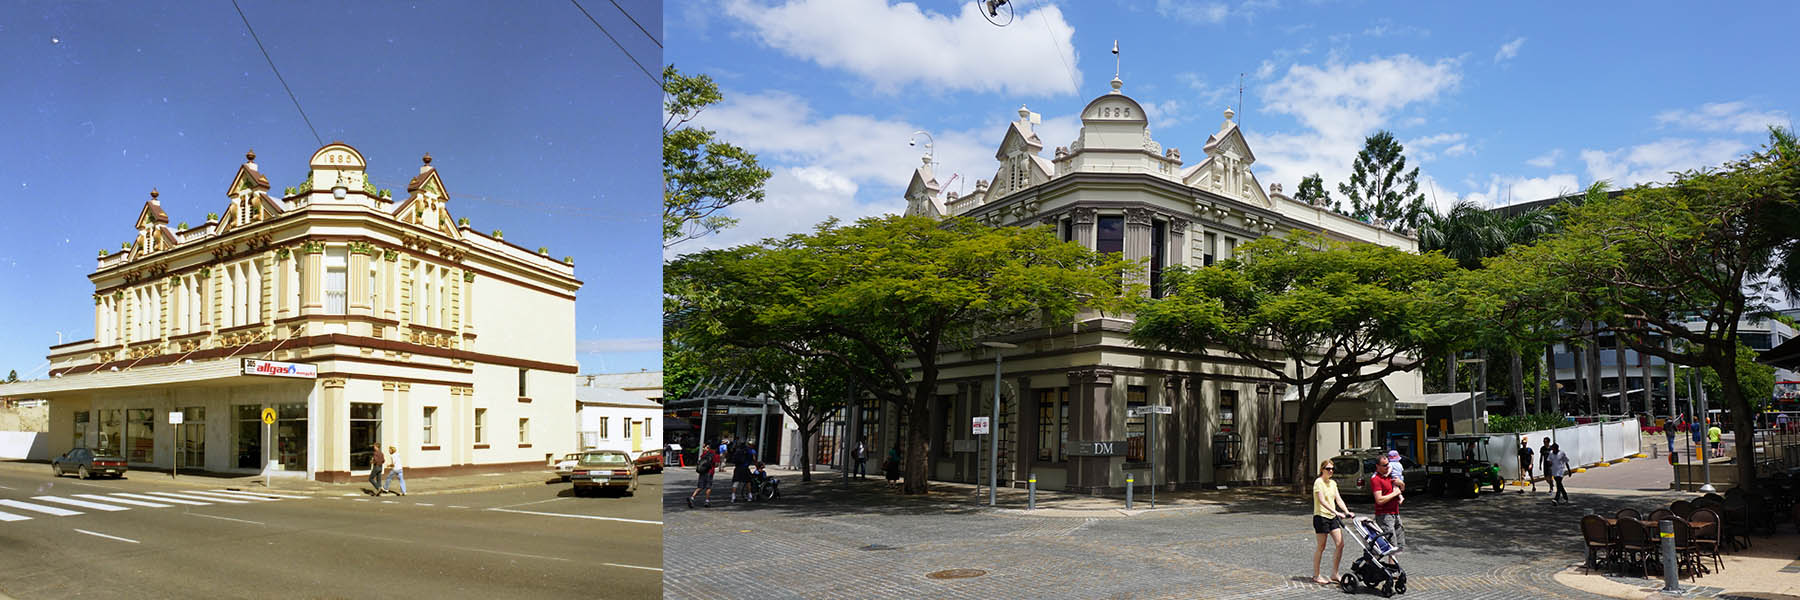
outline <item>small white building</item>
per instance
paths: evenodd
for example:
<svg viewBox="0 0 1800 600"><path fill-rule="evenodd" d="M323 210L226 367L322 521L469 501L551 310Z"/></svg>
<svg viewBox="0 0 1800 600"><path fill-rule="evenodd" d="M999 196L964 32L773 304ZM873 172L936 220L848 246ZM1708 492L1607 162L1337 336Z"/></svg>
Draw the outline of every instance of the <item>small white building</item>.
<svg viewBox="0 0 1800 600"><path fill-rule="evenodd" d="M634 458L645 451L662 448L662 428L658 421L663 414L662 395L662 371L577 376L576 398L578 403L578 435L581 450L618 450L627 452Z"/></svg>

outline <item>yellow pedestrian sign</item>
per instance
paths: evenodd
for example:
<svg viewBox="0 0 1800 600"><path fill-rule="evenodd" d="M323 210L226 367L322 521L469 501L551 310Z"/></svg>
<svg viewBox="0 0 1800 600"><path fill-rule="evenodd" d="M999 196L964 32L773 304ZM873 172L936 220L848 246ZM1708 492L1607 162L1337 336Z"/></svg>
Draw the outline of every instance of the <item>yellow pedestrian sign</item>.
<svg viewBox="0 0 1800 600"><path fill-rule="evenodd" d="M262 423L270 425L274 424L276 420L276 412L274 408L264 408L261 414Z"/></svg>

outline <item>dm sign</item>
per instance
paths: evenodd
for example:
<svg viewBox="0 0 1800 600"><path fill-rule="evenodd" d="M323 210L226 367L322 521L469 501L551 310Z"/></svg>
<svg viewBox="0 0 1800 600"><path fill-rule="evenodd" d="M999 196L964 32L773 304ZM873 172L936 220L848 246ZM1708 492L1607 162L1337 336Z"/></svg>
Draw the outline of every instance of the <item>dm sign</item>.
<svg viewBox="0 0 1800 600"><path fill-rule="evenodd" d="M281 377L314 379L318 376L317 366L312 364L268 361L253 359L243 359L243 373L247 375L257 375Z"/></svg>
<svg viewBox="0 0 1800 600"><path fill-rule="evenodd" d="M1125 454L1126 441L1072 441L1066 455L1071 456L1120 456Z"/></svg>

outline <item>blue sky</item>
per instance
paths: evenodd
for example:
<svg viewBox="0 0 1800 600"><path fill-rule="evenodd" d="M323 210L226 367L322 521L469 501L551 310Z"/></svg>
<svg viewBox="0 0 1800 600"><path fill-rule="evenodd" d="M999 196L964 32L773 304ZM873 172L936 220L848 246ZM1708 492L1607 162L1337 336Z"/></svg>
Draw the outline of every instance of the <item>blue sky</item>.
<svg viewBox="0 0 1800 600"><path fill-rule="evenodd" d="M1421 191L1441 206L1462 198L1493 205L1547 198L1605 178L1619 185L1667 179L1667 171L1717 165L1766 141L1766 124L1789 124L1800 88L1789 67L1800 55L1790 41L1800 10L1794 3L1751 3L1718 10L1689 3L1408 3L1275 0L1196 2L1161 0L1019 1L1014 23L998 29L979 16L971 2L858 0L719 0L669 5L667 60L688 72L707 72L720 82L728 99L698 121L760 155L774 171L767 203L732 210L742 227L677 248L677 252L742 243L806 228L827 216L850 218L904 210L901 194L922 150L906 144L914 130L930 131L945 189L967 191L996 172L993 153L1022 103L1041 115L1044 155L1076 138L1079 109L1106 90L1115 68L1112 43L1120 41L1122 90L1146 106L1154 136L1164 147L1188 148L1193 158L1237 99L1240 73L1244 92L1238 118L1256 158L1257 177L1293 192L1302 176L1320 172L1334 196L1366 134L1387 128L1405 144L1409 165L1421 166Z"/></svg>
<svg viewBox="0 0 1800 600"><path fill-rule="evenodd" d="M565 3L281 3L243 0L242 8L324 141L345 140L365 154L375 184L400 191L429 151L452 197L449 209L483 230L504 229L508 241L576 258L579 359L584 372L660 369L659 88L572 5ZM229 2L131 3L14 3L0 7L0 75L8 88L0 106L0 276L0 378L9 370L41 376L48 345L92 337L91 283L96 251L131 240L135 216L155 186L172 221L198 223L225 206L224 189L250 147L275 190L300 184L317 143ZM652 72L659 72L661 49L606 0L586 0L581 5ZM647 0L619 0L661 42L661 3Z"/></svg>

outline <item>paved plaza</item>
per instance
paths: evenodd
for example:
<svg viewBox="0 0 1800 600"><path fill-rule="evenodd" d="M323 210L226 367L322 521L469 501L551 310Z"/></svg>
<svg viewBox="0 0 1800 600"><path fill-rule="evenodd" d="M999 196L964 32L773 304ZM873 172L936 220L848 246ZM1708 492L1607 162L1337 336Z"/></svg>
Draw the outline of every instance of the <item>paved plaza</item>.
<svg viewBox="0 0 1800 600"><path fill-rule="evenodd" d="M1299 598L1343 598L1342 591L1310 583L1313 541L1307 497L1270 488L1174 495L1171 507L1145 512L1082 508L1107 505L1107 499L1051 499L1052 510L987 509L972 487L936 484L930 499L899 496L877 479L853 482L847 489L834 479L803 484L790 475L782 499L772 503L729 504L728 482L718 482L712 508L688 509L682 500L695 482L691 469L671 470L663 507L666 515L665 595L669 598ZM1547 494L1507 493L1460 501L1411 496L1402 507L1410 548L1400 559L1409 576L1408 598L1600 598L1558 583L1551 577L1582 558L1578 522L1584 508L1611 511L1623 504L1666 504L1675 494L1630 490L1573 492L1574 506L1549 506ZM975 569L986 573L962 579L934 579L929 574L951 569ZM1354 543L1347 540L1343 568L1358 554ZM1359 515L1369 512L1368 501L1348 499Z"/></svg>

